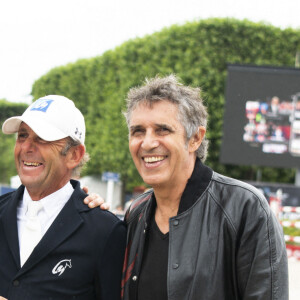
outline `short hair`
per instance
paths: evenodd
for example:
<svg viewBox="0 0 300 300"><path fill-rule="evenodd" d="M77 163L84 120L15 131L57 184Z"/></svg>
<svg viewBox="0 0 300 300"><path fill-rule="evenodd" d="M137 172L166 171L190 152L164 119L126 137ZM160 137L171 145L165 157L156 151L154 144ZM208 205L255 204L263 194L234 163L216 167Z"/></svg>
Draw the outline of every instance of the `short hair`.
<svg viewBox="0 0 300 300"><path fill-rule="evenodd" d="M82 169L85 165L90 159L90 157L88 153L86 151L80 162L72 171L72 176L73 178L77 178L79 177L82 170ZM81 142L75 140L70 137L67 137L65 146L63 148L60 153L61 155L66 156L69 150L73 147L75 147L81 145Z"/></svg>
<svg viewBox="0 0 300 300"><path fill-rule="evenodd" d="M179 120L184 127L187 141L197 132L200 126L207 127L208 115L206 108L201 97L200 88L196 88L185 86L179 82L178 78L173 74L162 78L158 76L151 79L146 79L143 86L130 89L127 96L127 109L124 113L128 127L130 122L131 115L134 109L142 102L150 105L150 107L155 103L161 101L169 101L172 103L177 105L179 114ZM196 155L204 162L207 155L208 145L208 141L204 136L202 143L196 151Z"/></svg>

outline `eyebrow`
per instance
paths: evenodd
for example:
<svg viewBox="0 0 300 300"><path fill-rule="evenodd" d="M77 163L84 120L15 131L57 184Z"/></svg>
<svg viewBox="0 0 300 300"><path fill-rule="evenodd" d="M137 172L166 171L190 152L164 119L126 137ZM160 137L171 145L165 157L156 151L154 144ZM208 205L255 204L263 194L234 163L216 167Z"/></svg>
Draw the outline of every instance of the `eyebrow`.
<svg viewBox="0 0 300 300"><path fill-rule="evenodd" d="M164 127L169 129L172 130L173 130L171 126L167 124L155 124L155 126L160 128Z"/></svg>
<svg viewBox="0 0 300 300"><path fill-rule="evenodd" d="M133 131L137 129L143 128L143 126L139 125L132 125L134 126L130 126L130 131Z"/></svg>
<svg viewBox="0 0 300 300"><path fill-rule="evenodd" d="M27 129L23 128L19 128L17 133L23 132L27 132Z"/></svg>
<svg viewBox="0 0 300 300"><path fill-rule="evenodd" d="M174 131L174 130L170 125L162 123L162 124L157 123L156 122L155 127L160 128L166 128L172 131ZM135 130L144 128L144 126L140 125L134 125L129 127L130 131L131 132Z"/></svg>

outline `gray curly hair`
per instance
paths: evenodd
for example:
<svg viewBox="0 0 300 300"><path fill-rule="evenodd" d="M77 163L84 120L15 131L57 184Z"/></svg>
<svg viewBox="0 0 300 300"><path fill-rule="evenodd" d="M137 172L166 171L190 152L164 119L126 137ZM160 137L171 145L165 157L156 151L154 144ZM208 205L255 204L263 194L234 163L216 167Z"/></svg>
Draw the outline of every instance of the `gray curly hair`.
<svg viewBox="0 0 300 300"><path fill-rule="evenodd" d="M162 78L157 76L151 79L146 79L145 83L143 86L130 89L127 96L127 109L124 113L128 128L130 121L131 115L134 109L142 102L152 105L156 102L163 101L169 101L177 105L179 113L179 120L184 127L187 141L197 132L200 126L207 127L208 115L207 110L200 95L200 88L196 88L185 86L179 82L177 77L173 74ZM208 141L205 137L195 154L204 162L207 156L208 146Z"/></svg>

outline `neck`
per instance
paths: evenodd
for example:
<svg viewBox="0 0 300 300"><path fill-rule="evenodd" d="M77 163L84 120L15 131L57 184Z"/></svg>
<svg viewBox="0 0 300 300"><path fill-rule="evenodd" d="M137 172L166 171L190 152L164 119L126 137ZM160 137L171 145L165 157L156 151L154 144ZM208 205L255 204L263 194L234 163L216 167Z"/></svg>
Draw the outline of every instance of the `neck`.
<svg viewBox="0 0 300 300"><path fill-rule="evenodd" d="M169 230L169 219L177 215L182 195L184 191L187 184L188 180L191 176L194 168L194 164L193 163L184 177L184 179L179 182L173 182L169 186L163 185L153 187L157 205L155 213L155 220L159 228L162 233L167 233Z"/></svg>
<svg viewBox="0 0 300 300"><path fill-rule="evenodd" d="M179 194L178 191L171 193L166 193L164 196L162 193L158 193L154 190L155 195L156 199L157 205L155 213L155 220L157 225L162 233L166 234L169 230L169 219L177 215L178 210L182 193ZM174 197L171 197L173 193Z"/></svg>
<svg viewBox="0 0 300 300"><path fill-rule="evenodd" d="M175 216L177 213L180 202L181 197L186 187L187 183L189 179L192 175L195 165L196 157L192 157L187 167L182 169L180 176L174 178L168 182L155 185L152 186L155 194L157 204L157 208L158 208L164 211L170 211L168 210L175 211L176 209Z"/></svg>
<svg viewBox="0 0 300 300"><path fill-rule="evenodd" d="M154 188L154 192L157 204L157 209L165 212L165 215L168 211L173 213L168 213L171 217L177 214L178 209L180 202L181 197L183 192L186 185L186 182L180 187L177 185L172 188L168 189L158 188Z"/></svg>
<svg viewBox="0 0 300 300"><path fill-rule="evenodd" d="M30 197L33 201L38 201L54 193L64 187L70 180L66 180L68 181L63 181L62 183L55 187L49 187L49 189L41 190L37 188L29 187L31 186L26 186L26 188Z"/></svg>

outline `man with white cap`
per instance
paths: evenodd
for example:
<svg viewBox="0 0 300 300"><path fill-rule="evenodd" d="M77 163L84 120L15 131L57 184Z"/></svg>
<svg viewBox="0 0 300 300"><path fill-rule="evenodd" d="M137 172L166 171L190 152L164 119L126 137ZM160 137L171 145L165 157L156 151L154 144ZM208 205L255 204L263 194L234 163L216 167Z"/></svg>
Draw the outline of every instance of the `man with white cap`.
<svg viewBox="0 0 300 300"><path fill-rule="evenodd" d="M84 117L71 100L63 96L51 95L39 99L29 106L22 116L13 117L3 122L2 131L6 134L17 133L14 155L17 170L22 183L18 190L0 197L0 295L10 300L19 299L65 299L107 299L111 300L120 299L120 285L126 234L126 229L123 222L109 212L90 209L82 201L87 195L81 190L79 182L71 179L79 174L81 168L88 159L84 144L85 138L85 126Z"/></svg>

